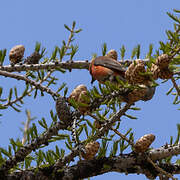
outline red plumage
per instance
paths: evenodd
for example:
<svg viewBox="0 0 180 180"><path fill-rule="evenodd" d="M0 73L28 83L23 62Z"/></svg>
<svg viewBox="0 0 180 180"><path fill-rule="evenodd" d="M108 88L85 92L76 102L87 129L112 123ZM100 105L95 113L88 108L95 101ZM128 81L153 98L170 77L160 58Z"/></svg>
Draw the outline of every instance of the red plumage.
<svg viewBox="0 0 180 180"><path fill-rule="evenodd" d="M118 61L109 57L105 56L100 56L92 60L90 65L89 68L90 73L92 77L92 79L91 83L92 83L96 80L100 81L98 82L104 84L105 82L106 81L117 82L117 78L119 78L121 80L125 81L125 71L126 71Z"/></svg>

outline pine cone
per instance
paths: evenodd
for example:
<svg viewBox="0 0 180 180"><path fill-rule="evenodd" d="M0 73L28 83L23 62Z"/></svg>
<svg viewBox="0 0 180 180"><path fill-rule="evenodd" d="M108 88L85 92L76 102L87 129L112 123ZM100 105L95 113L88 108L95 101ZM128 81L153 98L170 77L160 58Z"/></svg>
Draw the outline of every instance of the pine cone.
<svg viewBox="0 0 180 180"><path fill-rule="evenodd" d="M86 153L82 152L82 157L87 160L93 159L97 152L98 152L99 148L99 146L100 146L98 142L94 141L89 143L85 146L85 149Z"/></svg>
<svg viewBox="0 0 180 180"><path fill-rule="evenodd" d="M87 89L85 85L81 84L82 85L79 85L73 90L68 99L69 100L70 99L74 99L76 102L78 100L79 96L82 91L87 91Z"/></svg>
<svg viewBox="0 0 180 180"><path fill-rule="evenodd" d="M118 56L117 52L113 49L111 49L106 55L107 57L117 60Z"/></svg>
<svg viewBox="0 0 180 180"><path fill-rule="evenodd" d="M132 79L131 81L132 78L131 77L133 73L134 69L134 63L131 63L127 69L125 73L125 77L128 82L131 83L132 83Z"/></svg>
<svg viewBox="0 0 180 180"><path fill-rule="evenodd" d="M132 76L132 80L134 84L143 83L144 83L145 79L146 78L139 73L145 73L146 72L145 67L143 63L139 63L135 66L134 71Z"/></svg>
<svg viewBox="0 0 180 180"><path fill-rule="evenodd" d="M164 79L169 79L173 76L173 72L171 72L168 68L164 68L163 70L162 68L159 74L159 78Z"/></svg>
<svg viewBox="0 0 180 180"><path fill-rule="evenodd" d="M145 77L145 76L140 74L140 73L144 73L146 72L144 62L141 60L136 60L135 62L131 63L129 67L128 68L125 73L125 77L130 84L146 84L147 82L148 80L149 82L149 78Z"/></svg>
<svg viewBox="0 0 180 180"><path fill-rule="evenodd" d="M142 153L146 151L147 151L147 150L152 143L155 139L155 136L152 134L147 134L143 136L138 140L137 140L134 146L134 151L138 153Z"/></svg>
<svg viewBox="0 0 180 180"><path fill-rule="evenodd" d="M159 67L160 66L158 66L154 64L152 64L151 69L150 69L153 74L152 73L152 77L155 81L156 80L159 78L160 71L161 71Z"/></svg>
<svg viewBox="0 0 180 180"><path fill-rule="evenodd" d="M41 59L41 55L37 52L36 51L33 53L28 57L26 59L24 62L24 63L29 64L38 64L40 59Z"/></svg>
<svg viewBox="0 0 180 180"><path fill-rule="evenodd" d="M167 68L171 60L169 56L167 54L163 54L159 56L158 57L156 60L156 65L159 66L160 69Z"/></svg>
<svg viewBox="0 0 180 180"><path fill-rule="evenodd" d="M154 80L159 79L157 78L165 79L169 79L173 76L173 72L170 71L168 67L162 68L161 68L158 66L154 64L152 64L151 68L151 72L154 74L152 76Z"/></svg>
<svg viewBox="0 0 180 180"><path fill-rule="evenodd" d="M78 108L81 114L85 114L88 110L89 112L89 108L88 105L90 102L90 100L88 96L87 95L87 90L85 91L81 91L77 101L78 103L82 103L85 105L79 105L79 108Z"/></svg>
<svg viewBox="0 0 180 180"><path fill-rule="evenodd" d="M17 45L13 47L10 51L9 56L9 60L10 58L11 63L15 64L21 62L24 55L25 47L22 45Z"/></svg>
<svg viewBox="0 0 180 180"><path fill-rule="evenodd" d="M68 107L66 102L65 99L66 98L60 97L59 97L56 102L56 109L59 120L68 126L69 125L71 124L72 116L71 118L71 113L69 107Z"/></svg>

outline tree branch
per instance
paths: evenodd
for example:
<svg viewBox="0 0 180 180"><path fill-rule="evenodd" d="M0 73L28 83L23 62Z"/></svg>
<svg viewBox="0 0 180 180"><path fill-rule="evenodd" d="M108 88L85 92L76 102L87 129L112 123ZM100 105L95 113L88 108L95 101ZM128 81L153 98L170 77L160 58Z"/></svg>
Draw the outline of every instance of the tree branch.
<svg viewBox="0 0 180 180"><path fill-rule="evenodd" d="M21 147L15 154L15 155L5 162L0 168L0 178L7 173L7 171L11 169L12 168L18 164L16 163L23 161L25 157L29 154L34 150L38 149L41 145L48 145L48 140L52 138L50 137L57 135L59 130L62 129L66 129L67 127L67 125L63 125L61 122L57 122L54 126L51 127L42 135L33 140L31 143ZM70 119L69 121L71 121Z"/></svg>
<svg viewBox="0 0 180 180"><path fill-rule="evenodd" d="M89 69L89 67L90 61L89 63L87 59L83 59L85 60L80 60L72 61L74 60L69 60L65 62L60 62L59 60L55 62L52 62L44 64L30 64L32 65L27 64L23 64L21 65L17 64L13 66L10 65L0 66L0 69L1 71L14 72L29 71L27 70L35 71L43 69L57 69L59 68L71 70L72 69ZM125 60L119 60L119 62L123 65L129 66L132 63L133 59L127 59ZM145 64L150 61L148 60L150 59L140 59L145 62ZM174 72L174 74L180 74L180 72L179 71Z"/></svg>
<svg viewBox="0 0 180 180"><path fill-rule="evenodd" d="M58 169L54 174L53 171L53 166L52 166L36 169L20 171L21 172L15 172L6 176L4 180L11 180L9 179L18 180L27 177L32 180L39 180L43 179L50 180L66 180L66 179L70 180L86 178L95 176L110 172L116 172L128 174L143 174L148 175L146 174L151 173L154 178L158 176L158 173L151 163L144 161L143 157L138 158L135 154L131 153L129 154L125 154L115 157L109 157L95 158L91 160L87 160L79 161L77 164L58 171ZM165 171L172 174L180 174L180 166L178 165L166 164L160 164L159 167L163 169Z"/></svg>
<svg viewBox="0 0 180 180"><path fill-rule="evenodd" d="M13 78L17 80L22 80L26 82L27 83L31 84L31 85L36 87L36 89L38 89L43 92L45 92L49 94L54 97L58 97L58 94L54 92L49 88L42 85L40 85L42 84L35 81L31 80L28 78L22 75L12 73L4 71L1 71L0 69L0 75L7 77Z"/></svg>
<svg viewBox="0 0 180 180"><path fill-rule="evenodd" d="M94 141L96 140L102 136L103 136L105 132L109 130L109 127L111 127L113 123L117 121L126 111L130 108L131 104L127 104L121 109L113 116L104 124L103 123L103 127L90 139ZM79 153L79 152L81 148L77 147L79 148L75 148L70 154L66 156L62 159L59 159L55 165L53 165L57 168L61 168L66 164L71 162L74 158L75 157L80 154ZM82 143L83 145L83 142Z"/></svg>
<svg viewBox="0 0 180 180"><path fill-rule="evenodd" d="M19 101L21 102L22 100L25 96L24 94L11 101L6 102L8 103L1 105L5 107L11 106L15 103ZM52 73L52 71L48 72L48 74L38 83L41 84L49 78ZM30 93L33 92L34 89L36 89L35 85L33 88L32 86L30 90L28 90L26 94L28 95L32 94Z"/></svg>
<svg viewBox="0 0 180 180"><path fill-rule="evenodd" d="M165 145L157 149L152 149L151 152L150 150L148 154L151 159L151 160L156 161L154 160L159 160L172 156L180 154L180 144L176 144L178 145Z"/></svg>
<svg viewBox="0 0 180 180"><path fill-rule="evenodd" d="M120 119L121 116L124 115L125 112L130 108L132 104L127 103L127 104L114 115L106 122L104 123L101 129L97 132L96 133L92 138L93 141L94 139L94 141L98 139L100 137L104 135L104 133L110 129L111 129L112 124Z"/></svg>
<svg viewBox="0 0 180 180"><path fill-rule="evenodd" d="M58 62L51 62L47 64L33 64L29 65L29 64L18 65L18 64L13 66L9 65L5 66L1 66L0 69L1 71L14 72L29 71L27 70L35 71L43 69L55 69L59 68L68 69L87 69L89 68L89 64L88 60L77 60L79 61L74 61Z"/></svg>
<svg viewBox="0 0 180 180"><path fill-rule="evenodd" d="M86 173L85 174L81 174L78 176L81 178L91 177L92 176L101 174L112 171L130 173L137 173L146 174L146 171L150 168L144 167L145 171L142 167L136 167L137 160L134 154L131 153L127 155L122 155L112 160L111 158L109 159L110 165L106 163L101 166L101 170L95 171L90 175ZM47 145L48 141L52 136L57 135L59 129L63 129L67 127L64 126L59 122L50 128L48 130L43 136L37 138L30 144L26 145L16 152L15 156L5 162L5 163L0 169L0 174L4 176L10 168L14 167L18 162L23 161L26 156L33 150L37 149L43 144ZM163 146L157 149L153 149L148 152L148 156L154 161L160 160L170 156L180 154L180 144L175 146L167 145ZM86 167L85 169L89 169L92 165L94 168L94 164L100 164L99 160L93 160L89 161L83 161L83 167L81 162L74 166L70 167L63 172L64 177L68 176L72 176L74 179L74 175L72 175L71 170L76 176L78 172L79 174L79 169ZM100 130L93 138L95 140L102 136L109 128L108 127L112 125L112 123L119 119L131 105L127 104L113 116L110 119ZM66 164L72 161L79 153L79 149L78 147L63 159L58 161L54 166L51 166L52 171L63 168ZM160 163L159 167L170 173L175 174L180 174L180 167L173 164L170 170L163 167ZM151 169L154 168L153 171L157 177L158 172L151 163L149 163L148 166L152 166ZM59 172L55 175L59 176L57 177L62 176L62 172ZM12 174L7 176L8 178L14 174L15 176L16 172ZM148 163L147 161L143 161L143 164ZM101 158L102 162L104 162L103 158ZM28 175L30 171L26 171ZM139 159L138 162L139 164Z"/></svg>
<svg viewBox="0 0 180 180"><path fill-rule="evenodd" d="M176 83L175 79L172 77L171 80L179 96L180 96L180 90L177 84Z"/></svg>
<svg viewBox="0 0 180 180"><path fill-rule="evenodd" d="M46 64L30 64L32 65L27 64L23 64L21 65L17 64L13 66L9 65L4 66L0 66L0 69L1 71L14 72L29 71L27 70L36 71L42 69L55 69L59 68L68 69L89 69L89 64L90 64L87 59L83 60L79 60L73 61L74 60L69 60L65 62L60 62L59 60L55 62L51 62ZM130 65L132 62L132 60L128 59L124 60L119 60L119 62L123 65ZM149 59L142 59L145 63L149 61Z"/></svg>

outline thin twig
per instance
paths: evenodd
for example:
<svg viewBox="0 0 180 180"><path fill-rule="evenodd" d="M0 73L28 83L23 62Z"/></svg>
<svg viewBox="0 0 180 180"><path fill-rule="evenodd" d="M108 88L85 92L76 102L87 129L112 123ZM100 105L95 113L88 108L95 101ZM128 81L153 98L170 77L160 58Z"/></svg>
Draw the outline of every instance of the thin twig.
<svg viewBox="0 0 180 180"><path fill-rule="evenodd" d="M6 106L11 106L15 103L22 100L25 96L26 95L22 95L13 100L6 103L7 104L5 104L1 106L8 107ZM52 73L52 71L49 71L47 75L40 81L40 85L41 84L49 78ZM30 87L32 88L28 91L27 92L27 93L25 94L30 95L33 90L37 88L34 86L35 87Z"/></svg>
<svg viewBox="0 0 180 180"><path fill-rule="evenodd" d="M70 36L69 34L68 40L65 46L65 54L69 48L70 44L71 43L74 32L74 28L76 28L72 26L72 28L70 32Z"/></svg>
<svg viewBox="0 0 180 180"><path fill-rule="evenodd" d="M160 174L159 176L159 180L169 180L169 178L168 177L163 175L164 174Z"/></svg>
<svg viewBox="0 0 180 180"><path fill-rule="evenodd" d="M102 136L103 136L106 131L107 131L112 127L113 123L114 123L119 120L120 117L123 116L126 111L130 108L132 104L128 103L114 115L107 121L103 124L102 128L97 132L96 133L92 138L93 141L94 139L94 141L101 137Z"/></svg>
<svg viewBox="0 0 180 180"><path fill-rule="evenodd" d="M77 123L77 118L75 118L73 119L72 130L72 141L76 144L74 145L78 145L79 141L77 137L77 131L76 133Z"/></svg>
<svg viewBox="0 0 180 180"><path fill-rule="evenodd" d="M92 137L92 141L93 139L94 141L101 137L107 130L108 132L109 127L111 127L113 123L117 121L126 111L130 108L131 104L127 104L122 108L124 109L119 110L115 115L110 118L110 120L104 124L103 123L103 127ZM60 168L64 166L66 164L71 162L74 158L75 157L78 155L79 155L79 148L77 148L73 150L70 154L66 156L62 159L59 159L54 166ZM86 141L83 141L81 144L83 145Z"/></svg>
<svg viewBox="0 0 180 180"><path fill-rule="evenodd" d="M163 174L169 178L171 178L173 180L178 180L172 176L173 175L165 171L156 164L148 157L147 156L147 161L150 162L159 173Z"/></svg>
<svg viewBox="0 0 180 180"><path fill-rule="evenodd" d="M42 91L43 92L45 92L49 94L54 97L58 97L58 94L51 90L50 88L46 87L35 81L31 80L28 78L22 75L12 73L3 71L0 70L0 75L7 77L13 78L18 80L22 80L36 87L36 89L38 89Z"/></svg>
<svg viewBox="0 0 180 180"><path fill-rule="evenodd" d="M179 96L180 96L180 90L177 84L176 83L175 79L174 78L173 76L171 79L171 80Z"/></svg>
<svg viewBox="0 0 180 180"><path fill-rule="evenodd" d="M62 129L66 129L67 127L60 122L58 122L55 124L47 130L44 134L39 136L33 140L32 141L31 143L27 144L22 147L21 146L17 152L16 152L14 156L13 156L9 159L4 162L0 168L0 174L3 173L7 173L8 170L12 168L18 164L18 162L24 161L24 158L34 150L38 149L41 145L48 145L48 140L52 138L53 136L57 135L59 130Z"/></svg>
<svg viewBox="0 0 180 180"><path fill-rule="evenodd" d="M26 124L25 122L23 135L22 142L23 146L26 142L27 134L27 132L29 128L30 123L32 119L31 116L30 111L26 111L27 117Z"/></svg>
<svg viewBox="0 0 180 180"><path fill-rule="evenodd" d="M111 129L118 135L123 139L129 143L132 147L134 147L134 143L128 139L125 135L122 134L118 131L112 127Z"/></svg>
<svg viewBox="0 0 180 180"><path fill-rule="evenodd" d="M97 121L99 122L103 122L98 119L100 118L98 118L90 112L88 112L85 114L91 117Z"/></svg>

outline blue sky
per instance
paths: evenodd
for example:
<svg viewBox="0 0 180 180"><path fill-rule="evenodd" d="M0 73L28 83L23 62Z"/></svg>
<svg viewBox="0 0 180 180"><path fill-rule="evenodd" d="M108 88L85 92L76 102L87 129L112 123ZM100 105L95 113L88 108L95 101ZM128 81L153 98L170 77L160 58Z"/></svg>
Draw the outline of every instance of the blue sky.
<svg viewBox="0 0 180 180"><path fill-rule="evenodd" d="M0 32L0 49L7 48L8 52L15 45L22 44L26 47L25 56L33 52L34 46L36 41L41 42L43 46L47 48L49 55L57 44L60 47L62 40L67 40L68 34L63 25L65 24L70 25L74 19L77 23L77 27L84 29L77 37L75 43L79 44L79 50L74 59L90 59L93 53L101 54L101 46L105 41L109 49L115 49L119 52L120 47L124 44L127 50L126 58L130 58L132 49L138 44L141 44L141 59L147 53L149 44L153 43L155 48L159 47L157 42L166 40L165 30L174 28L172 22L165 12L172 12L173 8L180 8L180 0L128 0L124 1L120 0L93 0L89 1L79 0L76 1L70 0L63 1L55 0L50 1L46 0L33 0L29 1L17 0L15 1L5 0L1 1L0 12L0 21L1 25ZM177 137L176 124L180 122L178 107L172 104L173 96L166 96L165 94L171 85L171 81L157 88L155 96L151 101L145 102L138 102L137 104L142 110L138 112L131 112L129 113L139 118L135 120L124 119L120 128L121 132L125 132L130 127L134 129L136 139L147 133L152 133L156 135L156 140L153 144L153 147L158 147L168 142L170 136ZM0 137L1 146L6 147L11 137L15 138L22 137L19 127L22 127L20 123L26 119L24 107L21 113L14 112L12 109L5 110L4 114L1 118L0 131ZM32 115L40 118L44 116L49 116L49 110L54 108L54 103L47 94L47 98L39 98L35 100L31 98L25 98L25 108L30 110ZM60 81L67 81L70 87L69 92L78 84L85 84L90 88L90 76L87 70L75 70L71 73L67 72L65 75L59 74ZM137 179L139 180L146 178L142 175L130 175L126 176L118 173L111 173L92 178L94 180L107 179L111 178L116 179L133 180ZM6 86L6 89L16 85L20 88L22 87L18 81L5 78L1 78L1 86ZM7 58L5 64L9 63Z"/></svg>

